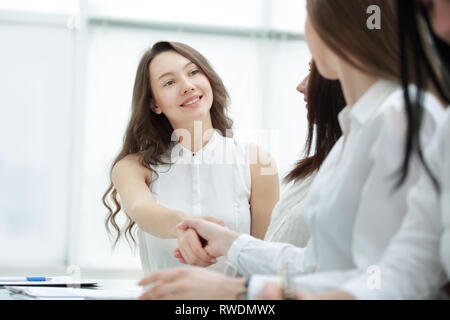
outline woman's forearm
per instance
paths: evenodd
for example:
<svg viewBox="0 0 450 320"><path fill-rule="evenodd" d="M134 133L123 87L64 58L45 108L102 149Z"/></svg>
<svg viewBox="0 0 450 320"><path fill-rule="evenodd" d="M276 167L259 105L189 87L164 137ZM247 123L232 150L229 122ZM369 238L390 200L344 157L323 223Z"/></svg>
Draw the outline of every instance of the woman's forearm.
<svg viewBox="0 0 450 320"><path fill-rule="evenodd" d="M176 238L179 231L176 227L176 225L186 219L191 217L191 215L181 211L170 209L156 203L141 203L134 206L130 215L139 227L142 230L156 237L163 238Z"/></svg>

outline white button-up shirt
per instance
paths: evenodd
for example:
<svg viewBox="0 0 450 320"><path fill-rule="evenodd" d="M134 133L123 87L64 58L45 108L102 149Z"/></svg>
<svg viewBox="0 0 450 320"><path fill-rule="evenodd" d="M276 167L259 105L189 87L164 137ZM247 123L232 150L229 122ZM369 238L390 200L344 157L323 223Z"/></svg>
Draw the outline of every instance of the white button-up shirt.
<svg viewBox="0 0 450 320"><path fill-rule="evenodd" d="M377 81L351 108L347 107L338 115L343 135L333 148L318 173L307 196L305 208L311 239L304 249L281 243L264 243L247 235L240 236L233 244L228 253L228 259L243 275L258 274L274 274L278 272L282 262L288 262L289 272L294 275L311 274L296 277L295 281L305 290L316 291L334 288L361 273L380 259L393 236L398 230L406 211L406 193L418 179L420 168L416 159L412 161L408 178L399 188L395 189L403 159L406 133L406 116L404 110L403 91L399 85L388 81ZM423 129L421 133L422 143L429 142L444 111L437 101L431 95L426 95ZM274 277L253 276L249 288L249 296L254 298L265 283Z"/></svg>
<svg viewBox="0 0 450 320"><path fill-rule="evenodd" d="M446 119L437 132L436 137L425 153L425 159L440 185L441 191L440 195L434 187L429 175L423 172L419 181L410 192L408 199L408 211L400 230L389 246L379 265L380 277L380 287L374 290L366 285L367 277L361 275L343 284L342 288L360 299L422 299L436 296L439 290L450 276L450 111L447 111ZM443 273L446 268L447 276Z"/></svg>
<svg viewBox="0 0 450 320"><path fill-rule="evenodd" d="M273 209L272 212L270 224L266 232L264 239L266 241L290 243L298 247L305 247L310 237L305 216L305 200L311 184L315 177L316 171L307 177L294 182L287 187L282 196Z"/></svg>

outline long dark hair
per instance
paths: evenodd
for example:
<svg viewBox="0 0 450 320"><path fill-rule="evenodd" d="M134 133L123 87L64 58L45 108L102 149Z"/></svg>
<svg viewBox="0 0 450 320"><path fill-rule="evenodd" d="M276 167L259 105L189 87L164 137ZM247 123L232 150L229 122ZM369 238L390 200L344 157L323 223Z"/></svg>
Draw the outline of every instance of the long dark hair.
<svg viewBox="0 0 450 320"><path fill-rule="evenodd" d="M399 39L401 58L401 77L404 94L408 125L404 159L401 170L401 177L398 182L398 186L404 182L407 176L411 156L416 153L438 191L439 185L435 177L424 160L420 139L420 131L423 115L423 106L424 92L427 88L430 80L442 100L446 103L450 103L450 79L449 75L450 69L450 48L445 42L438 38L433 31L425 8L420 5L420 1L410 0L397 0ZM415 84L417 89L414 99L407 87L411 84ZM436 62L441 65L436 66Z"/></svg>
<svg viewBox="0 0 450 320"><path fill-rule="evenodd" d="M361 71L383 79L399 82L401 75L397 65L401 62L397 36L397 20L395 12L395 4L388 0L307 0L307 9L308 17L321 40L337 55L353 67ZM370 30L367 26L367 8L373 5L378 6L382 14L382 25L380 29Z"/></svg>
<svg viewBox="0 0 450 320"><path fill-rule="evenodd" d="M285 183L305 178L309 176L320 168L325 159L337 140L339 139L342 133L338 120L338 113L345 107L346 103L341 87L340 82L336 80L327 80L320 75L314 62L312 62L307 88L308 106L308 134L305 149L305 158L298 161L295 167L284 179ZM310 157L312 146L315 137L314 154Z"/></svg>
<svg viewBox="0 0 450 320"><path fill-rule="evenodd" d="M173 51L183 56L195 64L205 74L209 81L213 92L213 102L210 110L212 126L224 136L232 134L231 130L233 121L228 117L228 108L229 96L221 79L203 55L188 45L182 43L165 41L156 43L144 53L139 63L136 74L132 100L132 113L124 137L122 148L112 163L110 171L110 185L101 199L108 210L105 224L107 231L111 233L110 225L114 228L116 235L114 243L115 246L123 233L128 240L135 241L132 231L135 224L127 215L128 224L123 231L116 222L116 217L122 208L117 195L117 191L112 183L111 176L112 169L118 161L131 154L139 154L141 166L151 170L150 165L155 165L165 164L163 157L169 155L173 129L165 114L157 114L152 111L151 106L153 95L150 80L150 74L149 67L152 60L158 55L164 52ZM112 200L113 206L107 199Z"/></svg>

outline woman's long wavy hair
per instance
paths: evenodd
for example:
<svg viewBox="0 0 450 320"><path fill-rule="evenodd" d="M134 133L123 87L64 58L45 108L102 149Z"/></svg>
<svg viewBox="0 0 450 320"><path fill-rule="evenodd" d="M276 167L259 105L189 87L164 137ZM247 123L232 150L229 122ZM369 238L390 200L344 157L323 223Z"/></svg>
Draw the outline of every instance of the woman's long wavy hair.
<svg viewBox="0 0 450 320"><path fill-rule="evenodd" d="M443 41L433 32L426 9L421 6L420 1L412 0L397 0L399 40L401 53L401 76L408 122L404 161L402 167L402 174L399 185L405 180L408 172L408 166L411 156L416 153L434 184L435 188L439 191L440 187L437 180L425 162L420 141L420 131L423 115L423 107L424 91L430 87L430 83L436 90L441 100L445 103L450 104L450 46ZM414 99L407 87L412 83L416 85L417 89Z"/></svg>
<svg viewBox="0 0 450 320"><path fill-rule="evenodd" d="M158 115L152 111L151 105L154 98L150 82L150 72L149 67L152 60L158 55L164 52L173 51L178 53L197 65L209 80L213 94L213 101L210 113L213 127L220 132L223 136L230 135L233 122L228 116L229 95L221 79L211 66L205 57L193 48L183 43L162 41L156 43L146 51L139 62L136 74L133 92L131 116L124 136L122 148L112 163L110 171L110 184L103 196L102 200L108 211L105 223L106 228L109 234L113 233L110 226L114 229L115 236L113 247L117 244L123 234L129 242L137 243L133 234L135 223L127 214L128 223L123 229L118 225L116 218L122 208L118 194L111 180L111 173L114 166L127 155L138 154L142 166L151 170L151 166L166 164L163 156L169 156L173 129L169 121L164 114Z"/></svg>
<svg viewBox="0 0 450 320"><path fill-rule="evenodd" d="M339 112L345 107L346 103L341 87L340 82L336 80L327 80L320 75L314 62L312 62L307 86L308 108L308 134L305 147L305 158L299 160L293 170L284 178L284 182L286 183L303 179L309 176L319 169L330 151L342 134L338 119ZM310 156L313 143L315 137L314 150L314 154Z"/></svg>

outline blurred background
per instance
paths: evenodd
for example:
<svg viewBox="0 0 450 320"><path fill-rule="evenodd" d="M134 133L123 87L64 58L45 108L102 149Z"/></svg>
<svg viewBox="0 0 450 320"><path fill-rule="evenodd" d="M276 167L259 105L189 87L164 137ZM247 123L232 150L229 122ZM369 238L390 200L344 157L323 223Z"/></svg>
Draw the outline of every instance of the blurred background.
<svg viewBox="0 0 450 320"><path fill-rule="evenodd" d="M119 150L130 113L132 88L138 62L143 52L155 42L160 40L179 41L191 45L204 55L222 78L231 96L231 115L235 122L235 135L261 144L276 158L281 178L303 154L307 125L305 105L302 96L294 89L307 73L310 56L303 35L305 16L304 0L188 0L0 0L0 275L64 274L69 266L79 266L82 277L141 277L139 254L124 241L114 250L103 224L107 211L100 200L109 184L109 166Z"/></svg>

